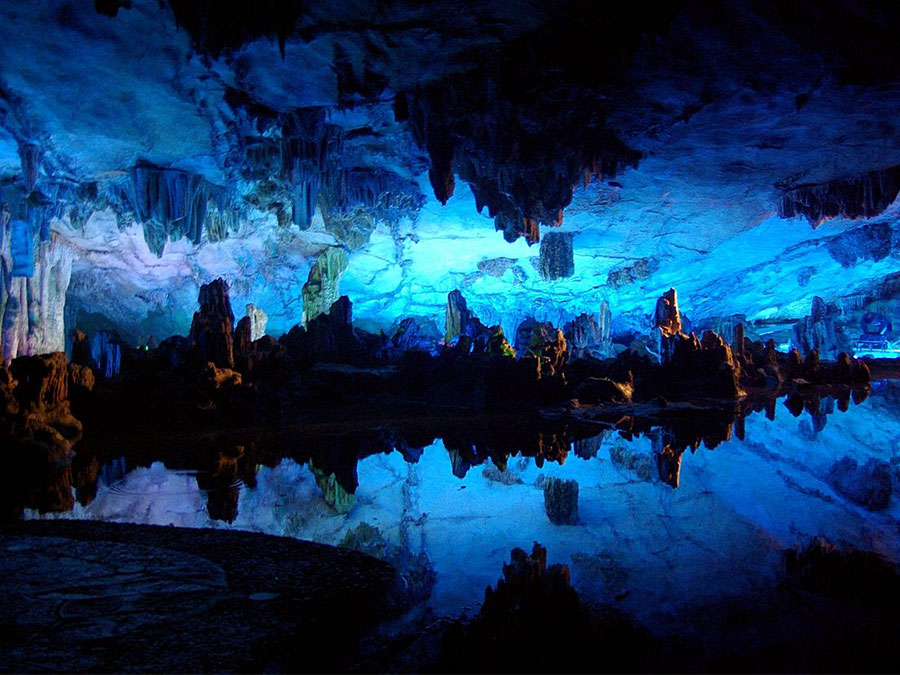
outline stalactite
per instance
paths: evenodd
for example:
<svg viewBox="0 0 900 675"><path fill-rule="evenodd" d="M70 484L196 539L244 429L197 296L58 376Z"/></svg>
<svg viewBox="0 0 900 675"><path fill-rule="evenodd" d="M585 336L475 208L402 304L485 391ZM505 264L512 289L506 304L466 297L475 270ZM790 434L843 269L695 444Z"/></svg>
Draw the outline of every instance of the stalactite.
<svg viewBox="0 0 900 675"><path fill-rule="evenodd" d="M539 225L556 226L561 224L563 210L571 203L575 184L595 176L602 179L614 177L630 166L636 166L641 155L627 146L603 125L602 115L587 114L583 105L562 106L539 99L513 100L508 96L507 87L518 90L522 85L517 68L511 68L509 74L479 71L442 81L439 85L422 89L405 99L415 140L431 157L429 176L436 198L444 204L453 192L454 172L471 186L479 213L485 207L508 242L524 235L531 244L540 240Z"/></svg>
<svg viewBox="0 0 900 675"><path fill-rule="evenodd" d="M25 184L26 191L29 193L34 190L37 182L38 166L41 160L43 153L40 146L34 143L20 142L18 148L20 159L23 179Z"/></svg>
<svg viewBox="0 0 900 675"><path fill-rule="evenodd" d="M118 375L121 369L122 349L122 343L115 333L108 331L98 331L93 338L91 346L91 358L103 377L108 378Z"/></svg>
<svg viewBox="0 0 900 675"><path fill-rule="evenodd" d="M65 301L70 280L73 255L71 250L54 236L48 241L40 242L33 246L31 276L20 276L15 273L10 249L4 246L0 254L0 319L2 323L2 355L4 362L20 356L65 351L64 321ZM11 240L8 231L4 237L4 242Z"/></svg>
<svg viewBox="0 0 900 675"><path fill-rule="evenodd" d="M127 186L122 195L117 195L123 209L133 212L136 221L143 226L145 240L152 252L161 258L166 242L186 237L195 244L199 244L205 231L212 242L224 239L235 224L235 206L223 188L214 185L201 176L180 170L160 167L145 163L140 163L131 169Z"/></svg>
<svg viewBox="0 0 900 675"><path fill-rule="evenodd" d="M574 260L573 243L574 237L573 233L550 232L545 235L540 246L539 269L540 275L543 280L553 280L570 277L574 274Z"/></svg>
<svg viewBox="0 0 900 675"><path fill-rule="evenodd" d="M847 178L833 180L825 183L795 186L776 184L783 192L778 204L778 215L786 219L802 214L814 228L829 219L840 217L853 219L874 217L884 212L894 201L900 191L900 165Z"/></svg>

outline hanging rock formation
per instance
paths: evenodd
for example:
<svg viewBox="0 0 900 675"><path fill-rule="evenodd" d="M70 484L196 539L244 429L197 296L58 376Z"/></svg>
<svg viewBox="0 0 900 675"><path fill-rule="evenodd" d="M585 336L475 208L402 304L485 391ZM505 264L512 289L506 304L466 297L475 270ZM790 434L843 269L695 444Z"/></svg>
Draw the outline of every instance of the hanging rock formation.
<svg viewBox="0 0 900 675"><path fill-rule="evenodd" d="M829 219L839 217L846 217L851 219L875 217L885 211L894 201L900 191L900 165L881 170L869 172L859 176L834 180L823 183L797 186L779 185L784 192L778 204L778 212L781 217L788 218L798 215L804 216L811 225L816 226Z"/></svg>
<svg viewBox="0 0 900 675"><path fill-rule="evenodd" d="M57 236L48 234L48 239L39 241L26 251L13 252L10 225L3 225L0 252L0 318L2 324L2 358L7 363L18 356L48 353L65 350L64 314L66 298L71 276L73 253ZM29 253L28 266L20 264L21 256ZM27 236L29 241L38 236L28 231Z"/></svg>
<svg viewBox="0 0 900 675"><path fill-rule="evenodd" d="M613 611L604 612L602 618L594 616L585 608L571 584L569 567L561 564L547 565L547 550L536 542L530 555L518 548L512 550L509 563L503 565L503 575L494 588L486 588L484 601L477 616L467 624L452 624L445 635L438 669L442 672L564 672L656 670L644 660L650 651L650 637ZM549 626L565 635L570 643L562 650L522 649L523 645L538 644L545 640Z"/></svg>
<svg viewBox="0 0 900 675"><path fill-rule="evenodd" d="M607 284L616 289L636 283L638 281L649 278L653 273L659 269L659 260L656 258L643 258L638 260L632 265L627 266L610 271L607 276Z"/></svg>
<svg viewBox="0 0 900 675"><path fill-rule="evenodd" d="M878 510L888 506L892 492L891 466L886 462L871 458L861 467L854 459L846 456L834 463L828 474L828 479L838 492L854 503L864 507L869 510Z"/></svg>
<svg viewBox="0 0 900 675"><path fill-rule="evenodd" d="M827 240L826 246L830 256L845 268L851 268L862 261L870 260L876 262L883 260L895 249L900 245L900 241L895 241L893 229L890 223L885 222L867 224L843 232Z"/></svg>
<svg viewBox="0 0 900 675"><path fill-rule="evenodd" d="M569 277L574 274L573 233L551 232L545 235L540 244L539 271L542 279L548 281Z"/></svg>
<svg viewBox="0 0 900 675"><path fill-rule="evenodd" d="M185 237L195 244L199 244L205 231L210 241L218 241L226 237L235 220L233 203L223 188L212 184L200 175L180 170L156 166L148 163L139 163L131 169L127 185L115 194L122 210L133 215L134 219L143 226L145 241L152 252L161 258L167 241Z"/></svg>

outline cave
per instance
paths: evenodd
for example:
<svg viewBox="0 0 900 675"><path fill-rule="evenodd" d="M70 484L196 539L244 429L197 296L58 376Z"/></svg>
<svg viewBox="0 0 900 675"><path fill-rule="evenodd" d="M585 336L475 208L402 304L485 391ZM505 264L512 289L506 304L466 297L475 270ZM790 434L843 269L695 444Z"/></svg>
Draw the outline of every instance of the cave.
<svg viewBox="0 0 900 675"><path fill-rule="evenodd" d="M577 0L356 0L39 0L0 3L0 457L1 671L17 672L899 672L894 641L900 622L900 376L900 4L886 0L678 0L656 7Z"/></svg>

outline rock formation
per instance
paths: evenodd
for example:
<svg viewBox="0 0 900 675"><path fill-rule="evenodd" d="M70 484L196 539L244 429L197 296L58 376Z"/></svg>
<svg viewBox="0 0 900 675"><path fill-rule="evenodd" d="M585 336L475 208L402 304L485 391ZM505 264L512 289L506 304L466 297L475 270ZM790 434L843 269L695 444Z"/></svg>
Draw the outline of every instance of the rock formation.
<svg viewBox="0 0 900 675"><path fill-rule="evenodd" d="M571 584L569 567L561 564L547 565L547 550L536 542L530 555L518 548L512 550L509 564L503 565L503 575L494 588L486 588L484 602L477 616L469 624L452 624L444 637L438 669L442 671L465 672L593 672L607 668L618 671L632 668L654 670L643 666L649 645L648 636L614 611L606 611L600 616L592 615L581 602ZM537 644L546 639L548 626L566 635L572 643L563 650L523 649L522 644Z"/></svg>
<svg viewBox="0 0 900 675"><path fill-rule="evenodd" d="M573 233L549 232L542 239L540 244L539 271L542 279L548 281L569 277L574 274Z"/></svg>
<svg viewBox="0 0 900 675"><path fill-rule="evenodd" d="M250 341L254 342L262 337L266 334L266 328L268 321L268 317L262 309L251 303L246 306L246 315L249 320L250 326Z"/></svg>
<svg viewBox="0 0 900 675"><path fill-rule="evenodd" d="M296 325L281 341L296 361L306 368L317 362L332 362L353 363L359 355L360 349L352 324L352 306L347 296L341 296L330 307L328 312L317 316L308 322L305 328Z"/></svg>
<svg viewBox="0 0 900 675"><path fill-rule="evenodd" d="M71 414L69 394L80 395L94 387L93 371L83 366L67 365L65 353L57 352L51 354L24 356L14 359L8 367L0 365L0 441L7 467L13 479L6 488L12 493L2 500L4 505L12 504L13 517L18 517L25 505L45 511L69 510L72 506L71 463L74 445L81 439L82 423Z"/></svg>
<svg viewBox="0 0 900 675"><path fill-rule="evenodd" d="M322 492L324 501L338 514L347 514L352 510L356 503L356 494L344 488L333 473L327 473L315 466L312 460L309 461L309 467L315 478L317 485Z"/></svg>
<svg viewBox="0 0 900 675"><path fill-rule="evenodd" d="M564 480L554 477L550 477L544 483L543 489L545 510L550 521L556 525L576 524L578 513L578 499L579 487L576 480Z"/></svg>
<svg viewBox="0 0 900 675"><path fill-rule="evenodd" d="M783 193L778 205L779 215L786 218L802 214L811 225L816 226L829 219L841 216L853 219L878 216L894 201L900 191L900 165L851 177L837 179L824 183L794 186L782 185Z"/></svg>
<svg viewBox="0 0 900 675"><path fill-rule="evenodd" d="M794 324L792 344L804 357L816 349L822 358L833 360L840 351L850 351L850 341L836 321L840 314L840 309L835 305L826 303L821 297L815 296L812 302L810 314Z"/></svg>
<svg viewBox="0 0 900 675"><path fill-rule="evenodd" d="M659 269L659 260L656 258L644 258L637 260L634 264L612 270L608 273L606 283L614 289L618 289L649 278L655 272Z"/></svg>
<svg viewBox="0 0 900 675"><path fill-rule="evenodd" d="M659 344L659 355L663 363L667 363L672 357L675 342L674 338L681 333L682 323L677 301L677 294L674 288L670 288L657 300L654 316L654 324L658 330Z"/></svg>
<svg viewBox="0 0 900 675"><path fill-rule="evenodd" d="M435 324L430 321L417 319L413 317L407 317L400 322L390 339L390 350L392 355L401 354L413 349L431 352L436 351L443 337Z"/></svg>
<svg viewBox="0 0 900 675"><path fill-rule="evenodd" d="M161 258L167 241L186 237L198 245L204 232L211 242L227 237L229 223L234 219L232 206L224 189L209 182L203 176L181 170L156 166L142 161L131 169L128 181L117 195L121 208L133 216L135 220L143 226L145 239L151 251Z"/></svg>
<svg viewBox="0 0 900 675"><path fill-rule="evenodd" d="M900 575L896 564L874 552L848 547L837 547L821 537L815 537L806 545L784 551L782 555L784 587L836 601L844 608L849 605L853 607L880 608L892 612L900 598Z"/></svg>
<svg viewBox="0 0 900 675"><path fill-rule="evenodd" d="M587 356L602 358L612 356L612 345L610 337L611 314L608 302L604 299L601 303L598 315L581 314L573 320L565 324L563 330L572 358L581 358Z"/></svg>
<svg viewBox="0 0 900 675"><path fill-rule="evenodd" d="M12 250L16 240L12 235L9 222L1 223L0 250L0 320L2 324L2 359L7 363L18 356L49 353L65 349L64 315L67 289L70 283L73 253L58 237L47 233L47 238L34 242L39 236L27 223L21 222L21 240L29 245L22 250Z"/></svg>
<svg viewBox="0 0 900 675"><path fill-rule="evenodd" d="M102 377L109 378L119 374L121 368L123 344L118 335L109 331L97 331L92 341L90 354L93 367L97 368ZM73 344L73 361L75 349Z"/></svg>
<svg viewBox="0 0 900 675"><path fill-rule="evenodd" d="M449 344L459 336L466 337L473 341L486 332L487 329L468 307L465 299L459 289L449 292L445 316L445 332L444 337L445 343Z"/></svg>
<svg viewBox="0 0 900 675"><path fill-rule="evenodd" d="M228 292L228 285L221 277L212 282L201 286L198 298L200 309L194 315L189 337L194 360L199 364L210 362L221 368L234 368L233 337L234 318Z"/></svg>
<svg viewBox="0 0 900 675"><path fill-rule="evenodd" d="M306 326L311 320L326 312L340 298L339 287L339 281L347 267L349 260L347 251L341 247L329 247L317 258L315 263L310 270L307 282L303 286L302 294L303 300L303 314L302 325Z"/></svg>

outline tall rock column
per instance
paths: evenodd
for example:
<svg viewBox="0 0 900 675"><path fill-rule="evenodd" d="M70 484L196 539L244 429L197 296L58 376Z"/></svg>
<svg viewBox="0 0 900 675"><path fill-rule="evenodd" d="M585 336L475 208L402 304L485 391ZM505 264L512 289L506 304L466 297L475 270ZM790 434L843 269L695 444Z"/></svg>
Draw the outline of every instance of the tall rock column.
<svg viewBox="0 0 900 675"><path fill-rule="evenodd" d="M190 332L192 347L200 362L212 362L219 368L234 368L233 343L233 335L234 317L230 302L227 283L223 279L219 278L212 282L201 286L198 299L201 308L194 315Z"/></svg>
<svg viewBox="0 0 900 675"><path fill-rule="evenodd" d="M660 360L664 363L670 362L674 352L675 338L682 332L682 324L677 299L677 294L674 288L670 288L658 300L655 310L654 321L658 332Z"/></svg>
<svg viewBox="0 0 900 675"><path fill-rule="evenodd" d="M264 336L268 320L268 316L262 309L251 303L246 305L246 315L249 319L250 325L250 340L255 341Z"/></svg>
<svg viewBox="0 0 900 675"><path fill-rule="evenodd" d="M28 237L28 247L13 249L13 235L8 211L4 211L0 217L2 232L0 239L0 328L3 361L7 363L18 356L65 351L64 313L66 294L70 281L73 256L71 250L52 232L46 241L33 242L33 235L24 221L15 221L23 236Z"/></svg>
<svg viewBox="0 0 900 675"><path fill-rule="evenodd" d="M333 303L337 301L340 296L339 289L339 281L349 263L349 255L343 247L333 246L326 249L317 259L309 273L308 279L302 290L303 307L302 322L304 327L314 318L329 311Z"/></svg>

